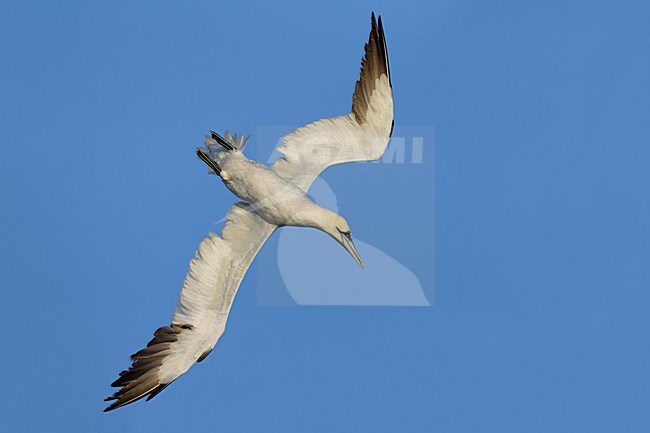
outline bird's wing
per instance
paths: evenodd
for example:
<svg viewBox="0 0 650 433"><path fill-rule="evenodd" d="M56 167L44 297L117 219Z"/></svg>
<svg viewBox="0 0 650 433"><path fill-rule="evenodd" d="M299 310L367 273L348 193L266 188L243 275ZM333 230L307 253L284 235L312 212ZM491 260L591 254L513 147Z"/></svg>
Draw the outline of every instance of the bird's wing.
<svg viewBox="0 0 650 433"><path fill-rule="evenodd" d="M261 247L276 227L266 222L248 208L249 204L237 203L230 210L220 237L213 233L203 239L189 267L171 325L159 328L145 348L131 356L132 364L128 370L121 372L119 377L111 386L121 388L113 395L105 400L114 402L104 410L109 411L128 404L147 396L150 400L173 381L186 372L196 362L202 361L210 352L223 332L232 302L243 278L252 261Z"/></svg>
<svg viewBox="0 0 650 433"><path fill-rule="evenodd" d="M332 165L349 162L379 159L384 152L392 132L393 122L393 109L392 90L387 52L381 16L377 24L373 13L369 40L365 47L365 55L362 61L360 77L355 86L351 113L338 117L322 119L297 129L283 138L283 144L277 149L284 155L271 166L274 172L306 192L319 174L326 168Z"/></svg>

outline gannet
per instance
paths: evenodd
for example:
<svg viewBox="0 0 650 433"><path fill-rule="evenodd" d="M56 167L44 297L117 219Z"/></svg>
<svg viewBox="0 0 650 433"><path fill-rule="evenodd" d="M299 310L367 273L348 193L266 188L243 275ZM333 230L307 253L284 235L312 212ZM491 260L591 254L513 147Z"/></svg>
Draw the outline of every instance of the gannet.
<svg viewBox="0 0 650 433"><path fill-rule="evenodd" d="M110 386L120 388L105 401L114 401L103 411L110 411L146 397L148 401L209 354L224 331L231 305L244 275L261 247L276 228L283 226L313 227L326 233L345 248L362 268L363 262L354 245L349 224L341 215L315 204L307 195L308 189L322 171L332 165L357 161L378 160L384 152L393 130L393 102L387 51L381 17L376 22L374 12L371 16L371 29L361 66L360 77L355 86L351 113L340 116L322 119L299 128L287 135L278 149L283 156L269 166L249 159L242 153L250 137L226 132L224 137L214 132L206 136L205 147L197 149L197 155L241 201L233 205L229 211L220 237L212 232L202 240L192 260L170 325L158 328L148 345L131 356L132 365Z"/></svg>

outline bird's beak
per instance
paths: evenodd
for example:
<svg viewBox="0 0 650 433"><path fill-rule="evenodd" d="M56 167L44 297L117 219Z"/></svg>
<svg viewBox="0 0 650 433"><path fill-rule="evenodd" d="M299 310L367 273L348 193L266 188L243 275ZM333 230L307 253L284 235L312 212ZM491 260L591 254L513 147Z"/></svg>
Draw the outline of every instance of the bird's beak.
<svg viewBox="0 0 650 433"><path fill-rule="evenodd" d="M356 248L352 239L342 235L341 238L342 238L342 242L341 243L344 247L361 267L362 268L364 268L364 264Z"/></svg>

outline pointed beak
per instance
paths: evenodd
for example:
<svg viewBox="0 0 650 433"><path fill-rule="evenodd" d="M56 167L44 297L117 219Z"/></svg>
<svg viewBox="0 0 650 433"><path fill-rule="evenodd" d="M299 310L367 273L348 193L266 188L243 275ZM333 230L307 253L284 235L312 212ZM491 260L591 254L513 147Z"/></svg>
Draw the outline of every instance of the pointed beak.
<svg viewBox="0 0 650 433"><path fill-rule="evenodd" d="M357 250L351 237L347 237L343 235L341 235L342 241L341 243L344 247L346 249L359 265L362 268L364 268L364 264Z"/></svg>

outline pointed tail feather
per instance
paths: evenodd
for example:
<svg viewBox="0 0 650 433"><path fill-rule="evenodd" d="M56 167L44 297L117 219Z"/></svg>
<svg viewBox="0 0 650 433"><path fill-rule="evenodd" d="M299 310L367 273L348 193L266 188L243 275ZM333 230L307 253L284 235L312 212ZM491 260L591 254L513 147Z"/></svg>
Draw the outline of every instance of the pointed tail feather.
<svg viewBox="0 0 650 433"><path fill-rule="evenodd" d="M214 131L210 131L211 133L211 138L217 142L220 145L229 151L231 151L235 150L235 148L230 142L230 141L222 137ZM227 133L226 131L227 137L231 134Z"/></svg>
<svg viewBox="0 0 650 433"><path fill-rule="evenodd" d="M214 159L204 150L200 148L197 148L196 152L198 157L205 163L209 166L209 167L215 174L220 175L221 171L221 169Z"/></svg>

